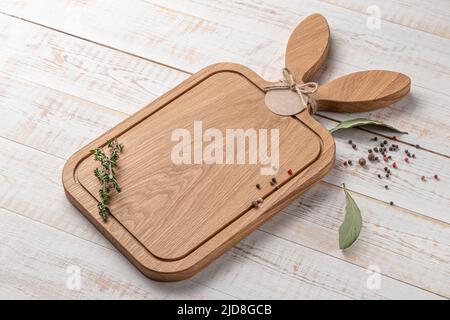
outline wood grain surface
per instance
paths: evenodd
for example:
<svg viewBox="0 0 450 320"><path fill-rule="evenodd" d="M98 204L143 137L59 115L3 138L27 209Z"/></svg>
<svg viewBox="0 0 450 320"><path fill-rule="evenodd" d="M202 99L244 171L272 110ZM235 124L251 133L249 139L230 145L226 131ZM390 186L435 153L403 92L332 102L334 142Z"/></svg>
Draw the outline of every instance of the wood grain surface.
<svg viewBox="0 0 450 320"><path fill-rule="evenodd" d="M447 282L449 271L449 170L448 73L448 7L445 1L435 1L432 7L421 1L410 1L406 7L401 1L378 1L382 14L381 30L367 30L367 1L294 1L281 4L275 1L252 2L222 1L132 1L124 8L120 1L2 1L0 20L0 92L1 124L0 199L3 229L0 254L2 267L0 296L5 297L38 298L177 298L330 298L334 299L421 298L450 297ZM374 111L363 115L385 121L409 132L407 136L399 137L401 148L411 148L418 156L414 163L403 167L388 193L374 174L379 167L364 170L343 167L343 159L358 159L370 145L371 132L354 129L336 134L337 164L323 182L311 190L191 280L170 284L159 284L145 279L66 201L59 176L65 161L70 154L208 64L219 61L244 63L271 81L281 77L286 40L298 21L314 11L326 16L332 29L330 55L319 79L321 85L348 73L370 69L390 69L410 75L413 80L411 95L391 108ZM344 253L337 249L337 229L343 218L344 197L339 186L344 181L362 208L365 224L361 237L352 250ZM66 268L71 265L81 266L82 291L68 290ZM366 267L376 264L383 276L380 290L368 290ZM327 128L355 115L321 113L330 119L317 118ZM441 180L422 182L420 176L440 173ZM377 129L377 137L391 141L392 133ZM347 143L349 138L358 144L356 155ZM417 142L424 148L413 149ZM396 206L387 205L393 199Z"/></svg>

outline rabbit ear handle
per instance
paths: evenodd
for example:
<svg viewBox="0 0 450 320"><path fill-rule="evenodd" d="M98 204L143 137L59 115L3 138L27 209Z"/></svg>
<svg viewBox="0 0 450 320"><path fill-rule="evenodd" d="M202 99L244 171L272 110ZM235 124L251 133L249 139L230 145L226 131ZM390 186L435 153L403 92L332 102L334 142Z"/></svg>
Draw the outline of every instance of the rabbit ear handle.
<svg viewBox="0 0 450 320"><path fill-rule="evenodd" d="M321 14L313 14L304 19L296 28L290 36L286 50L285 65L283 72L284 80L266 87L266 105L275 113L281 115L291 115L296 114L307 108L312 112L323 110L339 112L363 112L385 107L401 99L410 91L411 81L409 77L398 72L379 70L364 71L348 74L319 87L316 82L308 82L321 67L328 53L330 35L328 23Z"/></svg>

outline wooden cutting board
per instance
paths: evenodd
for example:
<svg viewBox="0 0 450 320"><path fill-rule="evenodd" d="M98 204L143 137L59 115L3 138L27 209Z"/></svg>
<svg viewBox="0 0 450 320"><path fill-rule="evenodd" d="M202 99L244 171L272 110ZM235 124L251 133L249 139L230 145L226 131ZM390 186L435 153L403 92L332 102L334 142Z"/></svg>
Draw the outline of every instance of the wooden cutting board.
<svg viewBox="0 0 450 320"><path fill-rule="evenodd" d="M220 63L205 68L77 152L67 161L63 173L63 184L69 200L124 254L148 277L163 281L180 280L193 275L283 208L325 175L333 166L335 155L334 141L326 129L312 118L309 107L289 116L280 116L275 107L266 105L266 95L270 93L284 111L294 107L288 103L299 97L290 90L266 90L272 85L244 66L230 63ZM262 164L175 164L171 157L175 142L171 140L174 129L187 129L192 135L191 147L199 146L203 137L194 135L194 123L201 123L203 132L213 128L225 133L227 129L277 129L279 133L279 162L274 175L261 175ZM348 75L326 84L310 95L317 109L350 112L380 108L398 100L409 91L410 78L396 72L380 71L368 71ZM309 81L325 59L328 50L329 28L325 18L317 14L308 17L296 28L289 41L286 56L286 64L298 85ZM116 172L123 191L113 195L110 206L111 214L106 223L99 215L97 207L99 183L92 171L99 165L91 156L90 150L105 146L106 142L114 137L125 146ZM265 199L258 209L251 204L257 198ZM248 160L250 150L246 144L245 155ZM270 183L275 176L276 184Z"/></svg>

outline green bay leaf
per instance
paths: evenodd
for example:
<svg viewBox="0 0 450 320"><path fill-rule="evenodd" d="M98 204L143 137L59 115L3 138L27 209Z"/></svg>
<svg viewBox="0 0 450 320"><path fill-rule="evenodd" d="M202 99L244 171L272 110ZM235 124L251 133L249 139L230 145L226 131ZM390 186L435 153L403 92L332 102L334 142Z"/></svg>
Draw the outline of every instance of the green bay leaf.
<svg viewBox="0 0 450 320"><path fill-rule="evenodd" d="M384 123L380 121L366 118L355 118L357 119L352 119L344 121L340 123L335 127L329 130L330 133L333 133L339 130L368 125L372 125L384 127L396 132L402 133L403 134L407 134L407 132L402 131L390 125Z"/></svg>
<svg viewBox="0 0 450 320"><path fill-rule="evenodd" d="M351 246L357 239L359 235L362 228L362 218L361 213L359 208L354 200L348 192L344 185L343 189L345 194L346 200L345 215L344 220L339 229L339 249L343 250Z"/></svg>

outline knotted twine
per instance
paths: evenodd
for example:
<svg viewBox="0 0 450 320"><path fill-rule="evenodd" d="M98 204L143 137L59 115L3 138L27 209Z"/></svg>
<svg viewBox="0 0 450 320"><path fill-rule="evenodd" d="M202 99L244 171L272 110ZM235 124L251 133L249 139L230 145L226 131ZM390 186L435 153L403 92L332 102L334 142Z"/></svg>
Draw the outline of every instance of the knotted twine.
<svg viewBox="0 0 450 320"><path fill-rule="evenodd" d="M295 82L295 80L292 74L288 68L283 68L283 75L284 79L279 82L275 84L270 85L264 88L266 92L272 90L284 90L288 89L297 93L300 98L302 104L304 108L310 108L310 112L315 113L317 110L317 103L310 95L316 92L318 88L318 84L315 82L299 83Z"/></svg>

